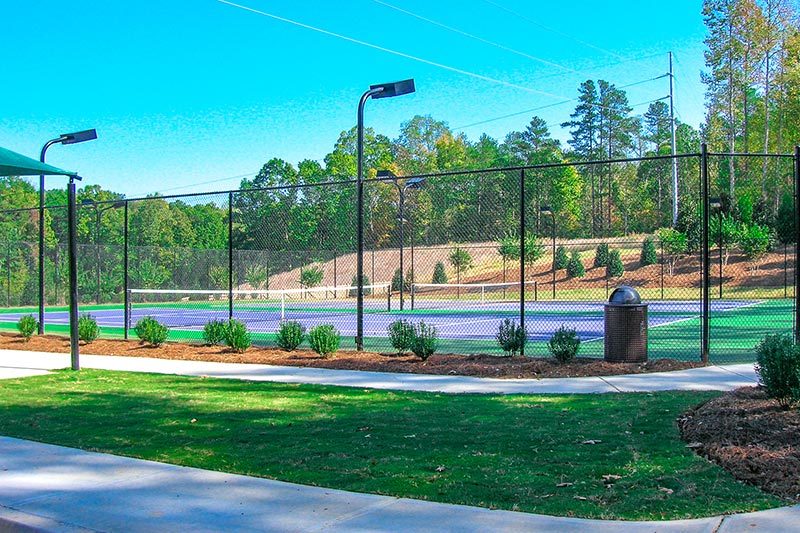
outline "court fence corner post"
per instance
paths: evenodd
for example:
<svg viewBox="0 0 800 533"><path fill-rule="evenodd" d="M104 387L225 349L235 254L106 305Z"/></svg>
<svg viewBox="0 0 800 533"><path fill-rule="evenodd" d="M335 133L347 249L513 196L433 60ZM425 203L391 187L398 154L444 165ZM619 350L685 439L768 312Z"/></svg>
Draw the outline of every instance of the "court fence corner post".
<svg viewBox="0 0 800 533"><path fill-rule="evenodd" d="M794 149L794 163L793 167L794 181L794 198L795 250L794 289L794 309L795 313L794 318L794 332L795 342L800 342L800 276L797 269L800 268L800 202L798 196L800 193L800 145L796 145Z"/></svg>
<svg viewBox="0 0 800 533"><path fill-rule="evenodd" d="M701 144L700 167L702 212L701 227L701 281L702 285L701 296L701 320L702 324L701 331L701 362L705 364L709 362L710 333L709 326L709 316L710 312L709 301L710 271L709 240L709 206L708 150L706 142Z"/></svg>
<svg viewBox="0 0 800 533"><path fill-rule="evenodd" d="M125 199L124 206L123 249L123 261L124 265L123 280L123 285L124 299L123 303L124 307L123 316L124 323L123 325L124 339L129 339L130 309L130 298L129 275L129 201Z"/></svg>
<svg viewBox="0 0 800 533"><path fill-rule="evenodd" d="M520 327L521 331L525 332L525 339L520 348L520 355L525 356L525 345L527 341L527 334L525 322L525 228L526 224L525 211L525 170L521 169L519 177L519 205L520 215L519 238L520 247L519 268L520 277L519 288L519 311Z"/></svg>
<svg viewBox="0 0 800 533"><path fill-rule="evenodd" d="M67 206L68 224L68 248L69 270L69 318L71 370L80 370L78 336L78 290L77 267L77 224L76 191L75 176L70 176L67 190L68 208Z"/></svg>
<svg viewBox="0 0 800 533"><path fill-rule="evenodd" d="M234 294L233 287L234 283L233 278L233 245L232 241L233 235L233 192L228 192L228 233L227 237L228 243L228 291L228 319L233 320L233 300Z"/></svg>

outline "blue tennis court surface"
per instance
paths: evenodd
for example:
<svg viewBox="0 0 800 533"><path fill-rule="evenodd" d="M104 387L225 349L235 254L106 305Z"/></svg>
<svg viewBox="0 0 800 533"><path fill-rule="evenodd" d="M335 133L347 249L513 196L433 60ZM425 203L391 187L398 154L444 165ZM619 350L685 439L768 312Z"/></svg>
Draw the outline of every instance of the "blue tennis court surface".
<svg viewBox="0 0 800 533"><path fill-rule="evenodd" d="M405 311L399 311L394 301L390 312L385 303L372 300L365 304L364 333L366 337L386 337L389 324L401 318L414 322L422 320L427 324L434 325L443 339L494 339L499 323L506 318L518 320L519 304L511 302L493 302L489 304L465 301L417 300L412 311L407 301ZM356 336L356 315L353 306L342 307L338 302L315 302L282 309L276 305L257 302L235 301L233 317L245 323L253 333L275 333L279 328L282 312L285 320L297 320L308 328L323 324L332 324L345 336ZM566 326L574 329L583 341L602 339L604 327L604 304L591 302L562 302L541 301L525 303L526 323L530 340L548 340L559 327ZM174 302L154 304L138 304L132 308L129 326L133 326L142 317L150 315L174 330L199 331L210 320L228 320L228 301L202 302ZM699 301L654 301L648 303L648 321L651 328L698 318L702 309ZM124 327L124 312L121 306L89 311L102 327ZM721 313L760 304L754 300L719 300L710 303L712 313ZM69 324L68 311L48 311L46 315L46 324ZM26 313L1 313L0 321L15 322Z"/></svg>

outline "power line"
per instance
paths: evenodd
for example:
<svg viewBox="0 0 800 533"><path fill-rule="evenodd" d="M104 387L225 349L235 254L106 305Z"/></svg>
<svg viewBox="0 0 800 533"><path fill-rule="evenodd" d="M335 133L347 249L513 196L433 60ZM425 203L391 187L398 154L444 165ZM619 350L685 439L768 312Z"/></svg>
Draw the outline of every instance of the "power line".
<svg viewBox="0 0 800 533"><path fill-rule="evenodd" d="M558 106L572 102L578 101L580 97L576 97L545 105L492 118L483 120L465 125L453 128L455 130L460 130L517 116L527 114L549 108ZM661 79L667 76L669 74L665 74L644 80L642 80L618 87L620 89L622 89ZM602 108L605 106L595 103L594 106ZM662 100L664 98L660 98L652 101Z"/></svg>
<svg viewBox="0 0 800 533"><path fill-rule="evenodd" d="M538 57L529 54L473 34L431 19L425 17L418 14L380 0L372 0L376 3L405 14L423 21L477 41L481 42L526 58L536 62L555 67L568 72L578 72L573 69L551 61Z"/></svg>
<svg viewBox="0 0 800 533"><path fill-rule="evenodd" d="M363 46L429 65L484 81L554 98L561 98L561 96L520 85L440 63L402 52L381 46L300 22L226 0L216 0L220 3L267 17L296 26Z"/></svg>
<svg viewBox="0 0 800 533"><path fill-rule="evenodd" d="M197 183L194 183L190 185L181 186L165 189L158 191L161 193L168 192L190 188L209 184L222 182L237 179L241 179L256 175L259 171L244 174L222 178L215 179Z"/></svg>
<svg viewBox="0 0 800 533"><path fill-rule="evenodd" d="M545 30L570 39L585 46L602 52L620 59L625 59L624 57L614 52L584 41L562 31L551 28L520 13L506 7L491 0L483 0L487 3L497 8L515 16L527 22Z"/></svg>

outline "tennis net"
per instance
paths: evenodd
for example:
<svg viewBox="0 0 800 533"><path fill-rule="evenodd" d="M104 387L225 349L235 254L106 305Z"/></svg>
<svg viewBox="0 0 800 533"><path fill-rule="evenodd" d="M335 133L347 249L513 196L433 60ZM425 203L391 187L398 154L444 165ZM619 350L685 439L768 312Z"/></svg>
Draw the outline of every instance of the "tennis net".
<svg viewBox="0 0 800 533"><path fill-rule="evenodd" d="M152 316L168 326L188 328L202 326L212 320L226 320L231 317L239 320L251 327L261 325L267 326L285 321L348 315L355 317L357 306L357 286L331 286L322 287L269 290L242 290L140 289L130 289L126 317L129 328L144 316ZM364 313L385 313L391 311L391 292L389 283L364 285Z"/></svg>
<svg viewBox="0 0 800 533"><path fill-rule="evenodd" d="M411 297L412 309L463 308L471 306L489 306L499 304L507 304L518 303L520 298L520 282L509 282L507 283L478 283L450 284L416 283L411 286ZM529 295L533 298L538 284L534 281L522 282L527 300Z"/></svg>

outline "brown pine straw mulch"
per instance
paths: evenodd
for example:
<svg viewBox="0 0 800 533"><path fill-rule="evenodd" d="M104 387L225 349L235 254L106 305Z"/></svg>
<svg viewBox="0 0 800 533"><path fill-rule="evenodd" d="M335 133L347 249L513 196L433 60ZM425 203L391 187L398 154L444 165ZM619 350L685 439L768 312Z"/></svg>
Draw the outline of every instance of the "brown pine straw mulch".
<svg viewBox="0 0 800 533"><path fill-rule="evenodd" d="M223 347L178 343L168 343L156 348L144 346L137 341L99 339L90 344L81 344L80 353L185 360L264 364L305 367L422 374L455 375L500 378L545 378L618 375L679 370L701 366L700 362L686 362L669 359L651 360L645 363L608 363L600 359L578 358L567 364L559 364L552 358L502 357L483 354L471 355L449 354L436 354L424 362L415 356L368 352L340 351L326 359L309 350L286 352L280 349L254 346L242 354L232 353ZM65 337L49 335L35 336L27 343L18 334L0 333L0 349L10 349L69 353L69 340Z"/></svg>
<svg viewBox="0 0 800 533"><path fill-rule="evenodd" d="M800 408L782 409L776 401L768 398L762 387L744 387L709 401L691 410L678 419L678 425L685 441L701 455L720 465L742 481L755 485L767 492L800 503Z"/></svg>

